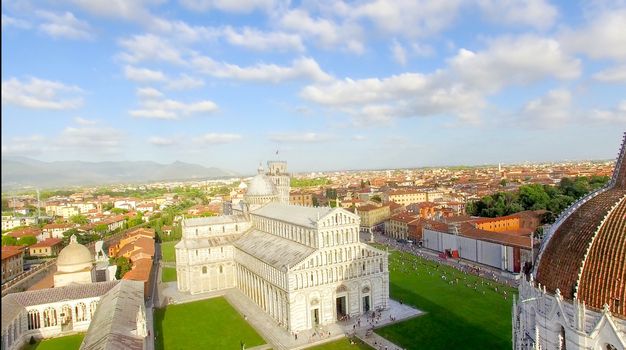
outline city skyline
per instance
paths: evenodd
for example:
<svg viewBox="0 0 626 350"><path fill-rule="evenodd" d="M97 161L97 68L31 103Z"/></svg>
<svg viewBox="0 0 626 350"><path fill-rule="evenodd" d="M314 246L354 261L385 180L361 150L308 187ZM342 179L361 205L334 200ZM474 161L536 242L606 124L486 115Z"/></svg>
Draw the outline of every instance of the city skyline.
<svg viewBox="0 0 626 350"><path fill-rule="evenodd" d="M622 34L626 20L626 3L597 1L585 4L536 0L523 2L471 1L346 2L218 1L145 1L113 2L97 0L38 3L17 0L2 6L2 156L25 156L45 161L66 160L148 160L164 163L181 161L249 173L252 165L277 157L288 160L295 172L537 162L614 159L626 121L626 37Z"/></svg>

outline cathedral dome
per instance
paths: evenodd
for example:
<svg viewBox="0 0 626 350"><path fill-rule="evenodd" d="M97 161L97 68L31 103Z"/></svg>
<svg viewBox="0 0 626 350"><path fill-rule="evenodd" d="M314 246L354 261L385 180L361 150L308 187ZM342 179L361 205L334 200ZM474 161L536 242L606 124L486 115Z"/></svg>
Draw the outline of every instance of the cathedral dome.
<svg viewBox="0 0 626 350"><path fill-rule="evenodd" d="M553 293L558 289L565 299L577 299L594 308L602 309L606 303L613 314L626 318L626 140L625 138L618 158L612 179L606 187L585 197L572 205L550 230L539 256L536 266L536 281Z"/></svg>
<svg viewBox="0 0 626 350"><path fill-rule="evenodd" d="M91 268L93 263L93 258L91 253L88 248L83 245L79 244L74 236L72 236L69 245L62 249L57 258L57 270L60 272L76 272L87 268Z"/></svg>
<svg viewBox="0 0 626 350"><path fill-rule="evenodd" d="M268 196L275 195L277 191L272 181L266 176L262 174L259 174L252 178L248 186L246 194L250 196Z"/></svg>

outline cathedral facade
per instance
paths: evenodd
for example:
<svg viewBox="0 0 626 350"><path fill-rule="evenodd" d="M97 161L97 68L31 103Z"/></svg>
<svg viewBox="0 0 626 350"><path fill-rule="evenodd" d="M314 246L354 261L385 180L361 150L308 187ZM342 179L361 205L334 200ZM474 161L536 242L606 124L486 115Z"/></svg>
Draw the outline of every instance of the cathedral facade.
<svg viewBox="0 0 626 350"><path fill-rule="evenodd" d="M232 288L238 288L276 321L278 325L290 331L300 331L334 323L346 316L358 316L373 310L387 308L389 299L388 253L359 242L359 216L340 208L318 207L305 207L289 205L289 177L286 162L268 162L269 172L265 175L262 169L249 183L244 201L229 215L214 217L185 219L182 224L183 236L176 248L177 283L180 291L196 294Z"/></svg>

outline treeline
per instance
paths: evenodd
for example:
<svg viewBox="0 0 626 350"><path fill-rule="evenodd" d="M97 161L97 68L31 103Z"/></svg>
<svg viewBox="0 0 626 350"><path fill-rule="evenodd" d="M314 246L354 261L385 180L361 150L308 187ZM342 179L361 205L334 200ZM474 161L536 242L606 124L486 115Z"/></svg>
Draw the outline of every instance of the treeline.
<svg viewBox="0 0 626 350"><path fill-rule="evenodd" d="M324 178L302 179L295 178L291 178L290 183L291 187L297 188L304 187L311 187L331 184L330 180Z"/></svg>
<svg viewBox="0 0 626 350"><path fill-rule="evenodd" d="M603 186L609 181L609 176L593 176L589 177L563 178L558 186L534 184L520 186L517 192L498 192L492 195L486 196L477 201L471 202L466 205L466 211L468 215L487 217L497 217L504 216L527 210L547 210L548 212L544 219L546 223L551 223L561 211L565 209L576 200L590 192Z"/></svg>

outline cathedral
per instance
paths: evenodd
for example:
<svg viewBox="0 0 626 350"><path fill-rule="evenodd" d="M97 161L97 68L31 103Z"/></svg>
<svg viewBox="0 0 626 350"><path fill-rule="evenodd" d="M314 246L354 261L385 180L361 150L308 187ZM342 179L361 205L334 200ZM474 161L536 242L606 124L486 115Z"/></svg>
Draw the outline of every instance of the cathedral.
<svg viewBox="0 0 626 350"><path fill-rule="evenodd" d="M534 270L527 280L523 280L519 287L519 298L513 306L513 335L514 349L576 350L580 349L601 350L626 350L626 132L612 178L606 186L580 199L562 213L546 234L543 240Z"/></svg>
<svg viewBox="0 0 626 350"><path fill-rule="evenodd" d="M275 320L278 325L291 332L305 330L334 323L346 316L354 317L378 309L387 309L389 300L388 253L359 242L359 216L340 208L295 206L289 204L290 179L286 162L270 161L266 173L261 166L257 174L249 181L244 199L224 216L184 219L182 223L182 239L176 246L177 285L180 291L195 294L237 288Z"/></svg>

